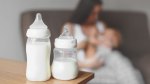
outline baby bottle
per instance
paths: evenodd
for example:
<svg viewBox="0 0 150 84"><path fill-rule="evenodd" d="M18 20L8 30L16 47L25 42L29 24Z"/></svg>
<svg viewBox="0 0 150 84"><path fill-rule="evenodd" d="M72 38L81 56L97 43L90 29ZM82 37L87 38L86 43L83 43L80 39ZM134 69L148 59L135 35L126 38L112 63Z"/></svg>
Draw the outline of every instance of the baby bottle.
<svg viewBox="0 0 150 84"><path fill-rule="evenodd" d="M28 38L27 40L26 47L27 61L26 74L26 78L31 81L45 81L49 79L51 75L50 70L50 56L51 46L49 36L50 38L50 33L47 27L44 23L43 21L40 13L37 13L36 16L35 20L32 25L31 24L29 29L28 29L26 34Z"/></svg>
<svg viewBox="0 0 150 84"><path fill-rule="evenodd" d="M76 78L78 74L78 69L76 55L77 57L76 47L77 43L76 39L72 36L71 35L68 30L67 26L64 26L64 30L62 34L57 38L55 40L54 56L54 58L52 66L52 74L54 78L61 80L70 80Z"/></svg>

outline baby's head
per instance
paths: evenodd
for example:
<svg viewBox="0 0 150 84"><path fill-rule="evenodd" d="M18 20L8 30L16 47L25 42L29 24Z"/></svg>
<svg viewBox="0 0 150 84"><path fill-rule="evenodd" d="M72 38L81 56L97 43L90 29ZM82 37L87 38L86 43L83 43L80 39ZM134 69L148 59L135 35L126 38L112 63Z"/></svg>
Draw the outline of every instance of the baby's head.
<svg viewBox="0 0 150 84"><path fill-rule="evenodd" d="M111 28L108 28L105 30L104 37L108 43L110 43L111 48L118 48L121 42L121 35L119 31L115 29Z"/></svg>
<svg viewBox="0 0 150 84"><path fill-rule="evenodd" d="M89 39L89 43L93 45L94 46L98 46L100 43L99 37L100 35L100 31L99 33L98 29L94 28L91 28L89 34L88 35Z"/></svg>
<svg viewBox="0 0 150 84"><path fill-rule="evenodd" d="M99 32L96 28L94 30L94 28L90 30L88 38L89 36L90 40L89 38L90 42L90 43L94 45L94 46L103 45L107 47L114 48L118 48L121 42L121 35L119 31L115 29L111 28L109 28L105 29L105 32L101 33L103 32Z"/></svg>

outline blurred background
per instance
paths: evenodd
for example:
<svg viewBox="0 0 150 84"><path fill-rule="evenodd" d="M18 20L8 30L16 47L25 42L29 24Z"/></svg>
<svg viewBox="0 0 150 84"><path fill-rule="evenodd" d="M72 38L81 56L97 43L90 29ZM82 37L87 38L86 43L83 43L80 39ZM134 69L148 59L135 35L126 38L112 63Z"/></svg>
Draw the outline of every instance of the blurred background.
<svg viewBox="0 0 150 84"><path fill-rule="evenodd" d="M42 13L44 22L47 24L52 32L52 36L56 36L52 38L52 43L54 42L54 38L58 36L61 28L63 24L70 15L77 5L80 0L5 0L1 0L0 3L0 12L1 10L0 17L0 58L4 58L22 61L26 61L25 44L26 40L25 36L26 30L33 21L36 12L40 12ZM141 73L143 74L147 84L150 84L150 66L149 68L150 60L150 37L149 39L150 33L150 0L103 0L104 13L102 14L102 18L104 18L109 25L120 28L121 34L123 34L123 45L121 45L121 52L132 60L131 62L135 65L136 68L140 69Z"/></svg>
<svg viewBox="0 0 150 84"><path fill-rule="evenodd" d="M74 10L79 0L3 0L3 1L1 0L0 7L1 12L0 17L0 27L1 25L0 36L1 40L0 41L0 57L2 58L6 58L18 60L25 61L25 51L23 46L21 30L21 14L26 11L33 10L43 10L41 9L48 10ZM150 9L149 11L150 5L150 0L104 0L104 5L103 5L105 10L109 10L126 11L137 11L145 13L150 19Z"/></svg>

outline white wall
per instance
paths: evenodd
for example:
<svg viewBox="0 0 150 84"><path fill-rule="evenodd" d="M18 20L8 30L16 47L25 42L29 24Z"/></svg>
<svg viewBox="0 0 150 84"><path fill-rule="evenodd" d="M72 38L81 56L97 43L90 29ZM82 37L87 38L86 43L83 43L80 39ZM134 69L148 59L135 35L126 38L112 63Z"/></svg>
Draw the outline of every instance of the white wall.
<svg viewBox="0 0 150 84"><path fill-rule="evenodd" d="M0 0L0 58L5 58L19 60L25 60L25 52L22 45L23 45L21 35L22 35L20 31L21 31L20 24L20 16L22 12L33 9L70 9L74 8L75 5L73 7L72 4L75 4L76 1L77 0Z"/></svg>
<svg viewBox="0 0 150 84"><path fill-rule="evenodd" d="M0 57L2 58L6 58L18 60L25 60L25 52L22 45L23 45L21 35L22 35L20 31L21 31L20 24L20 14L25 11L33 9L65 9L63 10L67 9L71 10L75 8L76 5L79 0L0 0L0 12L1 10L0 17ZM147 13L147 14L150 18L150 0L104 0L104 9L111 10L128 10L141 11Z"/></svg>

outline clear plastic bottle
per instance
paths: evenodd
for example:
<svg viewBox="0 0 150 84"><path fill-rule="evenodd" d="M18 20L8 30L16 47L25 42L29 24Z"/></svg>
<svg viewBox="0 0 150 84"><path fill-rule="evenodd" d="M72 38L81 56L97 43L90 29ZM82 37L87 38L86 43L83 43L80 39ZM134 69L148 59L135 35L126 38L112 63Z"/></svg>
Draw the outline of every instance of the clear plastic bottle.
<svg viewBox="0 0 150 84"><path fill-rule="evenodd" d="M54 58L52 66L52 74L54 78L61 80L70 80L76 78L78 74L78 69L76 55L77 57L76 43L77 45L76 40L76 39L71 36L67 28L67 26L64 27L64 31L60 36L60 37L55 39L55 45L54 54Z"/></svg>
<svg viewBox="0 0 150 84"><path fill-rule="evenodd" d="M27 40L26 47L27 61L26 74L26 78L31 81L45 81L49 79L51 75L50 70L50 56L51 46L49 36L50 38L50 33L47 27L42 20L41 14L39 13L36 14L36 18L35 20L28 30L27 29L27 34L26 34L28 38Z"/></svg>

